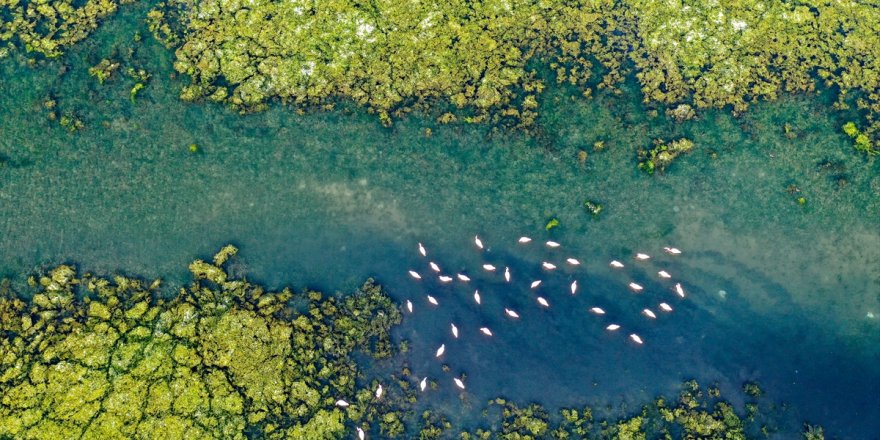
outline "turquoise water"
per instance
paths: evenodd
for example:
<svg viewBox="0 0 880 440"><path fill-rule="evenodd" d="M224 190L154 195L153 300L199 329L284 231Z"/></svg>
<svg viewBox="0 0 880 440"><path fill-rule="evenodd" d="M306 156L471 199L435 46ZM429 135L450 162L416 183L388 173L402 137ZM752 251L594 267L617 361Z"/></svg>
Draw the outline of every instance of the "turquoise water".
<svg viewBox="0 0 880 440"><path fill-rule="evenodd" d="M679 125L648 116L636 93L573 101L567 89L549 90L542 101L542 133L534 137L467 126L442 126L414 117L385 130L369 115L343 110L299 117L283 107L247 117L213 105L182 103L175 98L181 79L171 79L172 55L147 38L140 45L129 41L144 5L127 10L62 60L29 69L15 59L0 60L0 207L0 274L18 277L41 266L73 261L88 271L166 278L169 286L186 281L185 265L230 241L242 248L241 270L263 283L348 291L372 275L400 300L415 298L418 313L406 318L397 336L411 340L411 352L405 356L415 375L436 377L442 388L419 402L468 420L470 411L496 395L555 406L578 402L631 410L660 393L673 393L684 378L719 384L724 394L734 395L744 380L757 380L772 400L788 402L788 429L799 430L803 420L824 425L828 433L845 438L874 438L880 430L880 318L880 283L880 164L856 154L838 128L841 121L818 98L784 97L779 103L758 105L740 119L723 112L708 112L699 120ZM479 275L483 259L512 266L515 276L538 275L540 262L557 254L583 260L581 269L560 271L541 286L554 307L540 311L527 288L475 278L470 288L413 283L405 271L425 265L415 248L421 241L444 267ZM649 177L636 169L636 149L659 137L669 140L684 135L698 146L663 175ZM127 97L133 82L119 75L102 86L86 74L87 67L112 54L129 64L147 67L155 77L133 105ZM609 336L586 308L599 304L647 340L642 347L625 342L625 334ZM62 111L75 111L87 127L72 135L48 119L41 103L51 94ZM468 390L461 401L433 353L445 341L451 374L467 373ZM666 294L676 312L652 323L636 313L654 297ZM652 273L663 267L681 280L690 295L678 302ZM514 240L522 234L562 242L561 252L518 246ZM606 210L594 220L581 205L586 198L603 202ZM647 286L643 297L627 293L625 285L631 278ZM630 256L640 250L656 256L650 264L635 264ZM664 257L659 249L670 244L685 251L679 258ZM521 311L522 319L513 323L499 311L505 306ZM481 256L471 244L476 233L490 246ZM424 294L436 295L442 306L428 313ZM485 300L481 309L473 305L472 287L480 287ZM462 328L462 339L450 343L450 321ZM486 324L497 336L483 339L474 329ZM607 269L612 258L628 264L622 273ZM548 234L542 227L553 216L562 226ZM582 285L578 296L565 293L573 278ZM790 123L797 137L788 139L781 126ZM585 164L577 159L580 148L590 152ZM192 155L186 146L195 141L202 151ZM605 151L592 151L596 140L605 141Z"/></svg>

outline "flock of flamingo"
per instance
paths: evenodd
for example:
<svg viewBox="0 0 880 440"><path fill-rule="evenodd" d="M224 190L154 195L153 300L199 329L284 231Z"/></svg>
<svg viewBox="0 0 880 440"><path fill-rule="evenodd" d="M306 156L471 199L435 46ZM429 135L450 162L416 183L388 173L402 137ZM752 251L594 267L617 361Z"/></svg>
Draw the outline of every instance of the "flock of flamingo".
<svg viewBox="0 0 880 440"><path fill-rule="evenodd" d="M421 272L414 270L408 270L409 276L416 282L422 282L434 276L442 285L456 282L467 286L471 281L471 277L464 273L445 274L438 263L429 259L427 250L422 243L418 243L418 252L423 259L427 260L427 268ZM545 274L556 270L559 265L580 266L581 262L572 256L556 261L542 261L541 269ZM510 283L512 279L510 267L501 268L490 263L483 263L481 269L491 276L502 276L506 283ZM530 290L536 292L534 299L539 307L550 308L550 301L537 293L543 281L539 278L529 282ZM520 319L520 314L511 307L504 307L503 312L508 319L515 320ZM673 313L673 307L665 302L659 302L656 309L662 313ZM628 287L634 294L641 294L645 287L635 282L629 282ZM681 284L677 282L671 288L679 298L685 298L685 292ZM652 258L649 254L638 252L633 257L634 262L644 262ZM644 341L641 336L634 332L629 334L629 338L635 345L643 345ZM640 311L648 319L657 319L657 313L649 307ZM588 309L590 313L599 316L606 316L606 311L597 305ZM604 329L609 332L619 332L623 327L619 324L610 322ZM430 307L440 306L436 297L426 293L426 301ZM452 381L457 388L465 390L464 377L453 377ZM479 236L475 236L473 242L479 252L484 252L485 246ZM673 247L664 247L663 251L672 256L680 255L682 251ZM473 299L477 306L483 305L479 289L474 289ZM670 280L673 276L665 270L660 270L655 274L661 279ZM412 298L405 301L406 312L413 314L415 307ZM624 263L613 259L608 265L613 269L621 269L625 267ZM570 295L576 295L578 291L578 280L573 280L569 287ZM561 244L554 241L547 241L543 244L551 250L561 248ZM518 246L529 246L533 240L524 236L518 239ZM479 332L485 337L493 337L493 331L487 327L480 327ZM439 359L446 351L446 344L442 343L436 350L435 355ZM450 331L453 338L458 339L460 331L451 321ZM419 381L419 387L422 392L426 390L428 383L428 376ZM383 388L381 384L375 389L375 398L382 398ZM350 406L344 399L338 399L336 405L342 407ZM361 428L357 428L358 437L362 440L366 437Z"/></svg>

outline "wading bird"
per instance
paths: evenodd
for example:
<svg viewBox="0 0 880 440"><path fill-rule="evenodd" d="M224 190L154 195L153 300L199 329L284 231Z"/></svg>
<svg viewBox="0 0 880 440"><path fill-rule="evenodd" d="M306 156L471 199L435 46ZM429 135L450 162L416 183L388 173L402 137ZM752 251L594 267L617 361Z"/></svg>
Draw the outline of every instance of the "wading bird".
<svg viewBox="0 0 880 440"><path fill-rule="evenodd" d="M531 241L532 241L532 239L526 236L523 236L518 239L519 244L520 243L527 243Z"/></svg>
<svg viewBox="0 0 880 440"><path fill-rule="evenodd" d="M454 382L457 387L463 390L465 389L465 386L462 380L458 378L453 378Z"/></svg>
<svg viewBox="0 0 880 440"><path fill-rule="evenodd" d="M473 294L475 302L479 305L480 303L481 305L481 299L480 295L478 291L475 291L474 296Z"/></svg>
<svg viewBox="0 0 880 440"><path fill-rule="evenodd" d="M632 282L628 284L630 288L637 292L643 290L643 287L640 285L634 282Z"/></svg>
<svg viewBox="0 0 880 440"><path fill-rule="evenodd" d="M346 401L342 399L340 399L335 402L335 404L336 406L344 408L349 406L349 403Z"/></svg>
<svg viewBox="0 0 880 440"><path fill-rule="evenodd" d="M590 311L598 315L604 315L605 313L605 312L602 308L598 307L594 307L590 309Z"/></svg>
<svg viewBox="0 0 880 440"><path fill-rule="evenodd" d="M475 236L474 238L474 242L476 246L480 249L484 249L484 246L482 242L478 236Z"/></svg>
<svg viewBox="0 0 880 440"><path fill-rule="evenodd" d="M567 258L567 262L572 265L580 265L580 261L574 258Z"/></svg>
<svg viewBox="0 0 880 440"><path fill-rule="evenodd" d="M637 253L635 257L636 259L641 260L647 260L651 258L649 255L642 253Z"/></svg>
<svg viewBox="0 0 880 440"><path fill-rule="evenodd" d="M463 274L457 274L457 278L461 281L464 282L469 282L470 280L471 279L467 276Z"/></svg>
<svg viewBox="0 0 880 440"><path fill-rule="evenodd" d="M637 334L633 333L634 334L630 334L630 338L635 342L638 344L643 344L643 342L642 340Z"/></svg>
<svg viewBox="0 0 880 440"><path fill-rule="evenodd" d="M411 301L409 300L406 301L406 306L409 312L409 313L413 313L413 305Z"/></svg>
<svg viewBox="0 0 880 440"><path fill-rule="evenodd" d="M426 256L426 250L422 244L423 243L418 243L418 247L419 251L422 256Z"/></svg>
<svg viewBox="0 0 880 440"><path fill-rule="evenodd" d="M534 289L538 287L542 282L541 280L536 280L531 283L531 288Z"/></svg>
<svg viewBox="0 0 880 440"><path fill-rule="evenodd" d="M576 292L577 288L577 282L576 280L572 282L570 287L571 293L573 296Z"/></svg>
<svg viewBox="0 0 880 440"><path fill-rule="evenodd" d="M642 313L648 317L654 319L656 319L656 316L654 312L649 309L645 308L647 309L643 309Z"/></svg>
<svg viewBox="0 0 880 440"><path fill-rule="evenodd" d="M553 264L548 262L542 262L542 267L545 269L549 270L553 270L557 267Z"/></svg>
<svg viewBox="0 0 880 440"><path fill-rule="evenodd" d="M667 272L663 270L662 270L658 272L658 275L662 278L668 279L671 278L671 275Z"/></svg>
<svg viewBox="0 0 880 440"><path fill-rule="evenodd" d="M504 277L506 282L510 282L511 277L510 272L508 267L505 267Z"/></svg>
<svg viewBox="0 0 880 440"><path fill-rule="evenodd" d="M434 262L429 262L429 266L432 267L430 268L436 272L440 272L441 270L439 266Z"/></svg>
<svg viewBox="0 0 880 440"><path fill-rule="evenodd" d="M553 241L547 241L546 244L548 247L555 248L559 247L561 245L557 242Z"/></svg>
<svg viewBox="0 0 880 440"><path fill-rule="evenodd" d="M440 281L444 283L448 283L452 281L453 280L452 277L442 275L438 277L439 281Z"/></svg>
<svg viewBox="0 0 880 440"><path fill-rule="evenodd" d="M383 386L380 384L379 384L375 392L375 396L378 400L383 395L384 389L383 391Z"/></svg>
<svg viewBox="0 0 880 440"><path fill-rule="evenodd" d="M606 327L606 330L613 331L615 331L619 329L620 327L620 325L615 324L611 324Z"/></svg>
<svg viewBox="0 0 880 440"><path fill-rule="evenodd" d="M512 318L518 318L520 317L518 313L510 309L505 308L504 310L507 315Z"/></svg>
<svg viewBox="0 0 880 440"><path fill-rule="evenodd" d="M676 293L681 297L684 298L685 296L684 290L683 289L680 283L676 283L675 288Z"/></svg>
<svg viewBox="0 0 880 440"><path fill-rule="evenodd" d="M536 297L537 301L541 306L545 307L549 307L549 303L548 302L545 298L541 297Z"/></svg>
<svg viewBox="0 0 880 440"><path fill-rule="evenodd" d="M438 301L433 296L427 295L427 298L428 302L434 305L438 305Z"/></svg>
<svg viewBox="0 0 880 440"><path fill-rule="evenodd" d="M660 303L659 306L661 309L662 310L666 312L670 312L673 310L671 306L664 302L665 303Z"/></svg>
<svg viewBox="0 0 880 440"><path fill-rule="evenodd" d="M681 251L679 249L672 247L664 247L664 251L672 255L676 255L681 254Z"/></svg>
<svg viewBox="0 0 880 440"><path fill-rule="evenodd" d="M425 391L427 384L427 377L424 377L420 382L420 389L421 391Z"/></svg>
<svg viewBox="0 0 880 440"><path fill-rule="evenodd" d="M444 354L445 350L445 344L441 344L441 346L437 349L435 358L436 357L440 357Z"/></svg>
<svg viewBox="0 0 880 440"><path fill-rule="evenodd" d="M458 328L453 324L455 323L451 323L451 331L454 337L457 338L458 338Z"/></svg>
<svg viewBox="0 0 880 440"><path fill-rule="evenodd" d="M616 268L623 268L624 266L622 263L616 260L614 260L610 262L610 266Z"/></svg>
<svg viewBox="0 0 880 440"><path fill-rule="evenodd" d="M487 327L483 327L479 329L483 334L487 336L491 336L493 335L491 331Z"/></svg>
<svg viewBox="0 0 880 440"><path fill-rule="evenodd" d="M484 270L489 271L495 271L496 269L497 268L493 265L489 264L485 264L482 266Z"/></svg>
<svg viewBox="0 0 880 440"><path fill-rule="evenodd" d="M409 273L413 278L419 280L422 278L421 275L416 272L412 270L410 270Z"/></svg>

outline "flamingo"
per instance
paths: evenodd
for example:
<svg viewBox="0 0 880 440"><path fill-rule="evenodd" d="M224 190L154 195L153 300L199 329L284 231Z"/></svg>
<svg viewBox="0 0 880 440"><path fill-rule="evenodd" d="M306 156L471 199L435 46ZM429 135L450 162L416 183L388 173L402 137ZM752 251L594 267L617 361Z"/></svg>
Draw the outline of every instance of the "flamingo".
<svg viewBox="0 0 880 440"><path fill-rule="evenodd" d="M538 287L542 282L541 280L536 280L531 283L531 288L534 289Z"/></svg>
<svg viewBox="0 0 880 440"><path fill-rule="evenodd" d="M384 389L383 391L383 386L380 384L379 384L375 392L375 396L378 400L383 395Z"/></svg>
<svg viewBox="0 0 880 440"><path fill-rule="evenodd" d="M629 287L635 291L638 292L644 289L643 288L641 285L640 285L634 282L630 282L632 283L629 283Z"/></svg>
<svg viewBox="0 0 880 440"><path fill-rule="evenodd" d="M616 268L623 268L624 266L622 263L616 260L614 260L610 262L610 266Z"/></svg>
<svg viewBox="0 0 880 440"><path fill-rule="evenodd" d="M533 240L532 239L526 236L523 236L518 239L519 244L520 243L528 243Z"/></svg>
<svg viewBox="0 0 880 440"><path fill-rule="evenodd" d="M487 327L483 327L479 329L483 334L487 336L491 336L493 335L491 331Z"/></svg>
<svg viewBox="0 0 880 440"><path fill-rule="evenodd" d="M580 261L574 258L567 258L566 261L571 265L580 265Z"/></svg>
<svg viewBox="0 0 880 440"><path fill-rule="evenodd" d="M429 295L427 295L427 298L428 302L434 305L438 305L438 301L433 296Z"/></svg>
<svg viewBox="0 0 880 440"><path fill-rule="evenodd" d="M482 242L478 236L475 236L474 238L474 242L477 247L482 250L483 248L484 250L484 246Z"/></svg>
<svg viewBox="0 0 880 440"><path fill-rule="evenodd" d="M664 302L665 303L660 303L659 306L662 310L666 312L670 312L673 310L671 306Z"/></svg>
<svg viewBox="0 0 880 440"><path fill-rule="evenodd" d="M409 300L407 300L406 303L407 311L408 309L409 313L413 313L413 305L411 301Z"/></svg>
<svg viewBox="0 0 880 440"><path fill-rule="evenodd" d="M458 338L459 333L458 332L458 328L453 324L455 323L451 323L451 331L454 337L457 338Z"/></svg>
<svg viewBox="0 0 880 440"><path fill-rule="evenodd" d="M454 382L457 387L463 390L465 389L465 386L462 380L458 378L453 378Z"/></svg>
<svg viewBox="0 0 880 440"><path fill-rule="evenodd" d="M420 389L421 391L425 391L427 384L427 377L424 377L420 382Z"/></svg>
<svg viewBox="0 0 880 440"><path fill-rule="evenodd" d="M636 259L641 260L647 260L651 258L649 255L642 253L637 253L635 257Z"/></svg>
<svg viewBox="0 0 880 440"><path fill-rule="evenodd" d="M546 245L551 248L556 248L560 246L561 245L557 242L553 241L548 241L547 240Z"/></svg>
<svg viewBox="0 0 880 440"><path fill-rule="evenodd" d="M339 407L344 408L349 406L349 403L346 401L342 399L340 399L335 402L335 405Z"/></svg>
<svg viewBox="0 0 880 440"><path fill-rule="evenodd" d="M671 278L671 275L667 272L663 270L662 270L658 272L658 274L661 278L665 278L667 279Z"/></svg>
<svg viewBox="0 0 880 440"><path fill-rule="evenodd" d="M675 288L676 293L681 297L684 298L685 296L684 290L683 289L680 283L676 283Z"/></svg>
<svg viewBox="0 0 880 440"><path fill-rule="evenodd" d="M590 311L598 315L604 315L605 313L605 312L602 308L598 307L594 307L590 309Z"/></svg>
<svg viewBox="0 0 880 440"><path fill-rule="evenodd" d="M441 346L437 349L435 357L440 357L444 354L445 350L445 344L441 344Z"/></svg>
<svg viewBox="0 0 880 440"><path fill-rule="evenodd" d="M481 305L481 299L480 295L478 291L475 291L474 296L473 294L475 302L479 305L480 303Z"/></svg>
<svg viewBox="0 0 880 440"><path fill-rule="evenodd" d="M520 317L518 313L510 309L505 308L504 310L507 315L512 318L518 318Z"/></svg>
<svg viewBox="0 0 880 440"><path fill-rule="evenodd" d="M611 331L615 331L619 329L620 327L620 325L615 324L611 324L606 327L606 330Z"/></svg>
<svg viewBox="0 0 880 440"><path fill-rule="evenodd" d="M542 262L542 265L544 269L551 270L553 270L557 267L553 264L548 262Z"/></svg>
<svg viewBox="0 0 880 440"><path fill-rule="evenodd" d="M681 254L681 251L679 249L672 247L664 247L664 251L672 255L677 255Z"/></svg>
<svg viewBox="0 0 880 440"><path fill-rule="evenodd" d="M418 248L420 253L422 256L426 256L426 250L422 244L422 243L419 242L418 244Z"/></svg>
<svg viewBox="0 0 880 440"><path fill-rule="evenodd" d="M442 275L438 277L439 280L444 283L448 283L452 281L452 277Z"/></svg>
<svg viewBox="0 0 880 440"><path fill-rule="evenodd" d="M489 264L485 264L482 266L484 270L489 271L495 271L496 269L497 268L493 265Z"/></svg>
<svg viewBox="0 0 880 440"><path fill-rule="evenodd" d="M471 279L467 276L463 274L457 274L457 278L461 281L464 282L469 282L470 280Z"/></svg>
<svg viewBox="0 0 880 440"><path fill-rule="evenodd" d="M576 280L572 282L570 287L571 293L573 296L576 292L577 288L577 280Z"/></svg>
<svg viewBox="0 0 880 440"><path fill-rule="evenodd" d="M633 333L634 334L630 334L630 338L635 342L638 344L643 344L643 342L642 340L637 334Z"/></svg>
<svg viewBox="0 0 880 440"><path fill-rule="evenodd" d="M411 276L412 277L417 280L421 280L421 275L416 272L412 270L410 270L409 273Z"/></svg>
<svg viewBox="0 0 880 440"><path fill-rule="evenodd" d="M505 267L504 277L506 281L506 282L510 282L511 277L510 272L508 267Z"/></svg>
<svg viewBox="0 0 880 440"><path fill-rule="evenodd" d="M545 307L549 307L549 303L548 302L545 298L541 297L537 297L537 301L541 306Z"/></svg>
<svg viewBox="0 0 880 440"><path fill-rule="evenodd" d="M434 262L429 262L429 266L432 267L430 268L436 272L440 272L441 270L439 266Z"/></svg>
<svg viewBox="0 0 880 440"><path fill-rule="evenodd" d="M648 317L652 319L656 319L656 316L654 312L649 309L645 308L647 309L643 309L642 313Z"/></svg>

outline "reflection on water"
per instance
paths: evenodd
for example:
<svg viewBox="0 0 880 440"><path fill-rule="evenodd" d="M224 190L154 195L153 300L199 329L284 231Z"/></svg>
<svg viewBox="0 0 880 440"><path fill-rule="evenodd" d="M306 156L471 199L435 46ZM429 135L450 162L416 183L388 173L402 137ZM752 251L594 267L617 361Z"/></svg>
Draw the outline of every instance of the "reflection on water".
<svg viewBox="0 0 880 440"><path fill-rule="evenodd" d="M543 105L545 134L532 140L515 134L491 135L477 127L442 127L413 117L385 130L367 115L338 112L299 117L281 108L245 118L214 106L179 103L174 86L156 80L133 106L121 81L100 86L85 74L88 58L113 49L111 33L131 31L136 21L124 13L92 43L63 61L71 68L61 77L56 63L34 71L0 59L0 153L9 160L0 171L0 274L22 274L37 265L75 260L88 270L177 277L170 282L186 281L180 267L230 241L241 246L249 275L268 283L346 291L373 275L398 299L417 298L417 313L405 319L398 336L411 340L410 362L413 372L447 380L422 403L460 413L498 395L556 405L641 403L661 392L673 392L681 380L694 377L732 391L745 380L759 380L769 396L790 402L793 420L824 424L829 432L856 439L880 431L880 369L880 323L866 314L880 315L880 165L853 153L835 118L814 101L792 98L756 107L740 120L721 112L709 112L700 120L676 126L648 115L635 94L572 102L563 90L548 92ZM565 294L574 273L566 268L542 285L553 307L541 311L528 288L481 280L484 306L476 309L469 289L415 285L405 271L423 262L415 250L419 240L451 271L469 267L475 275L482 261L470 241L477 232L490 245L485 257L512 267L514 275L541 273L537 267L549 251L538 246L524 251L514 240L523 233L562 242L565 250L581 260L579 296ZM627 273L652 292L669 290L653 273L628 260L625 272L610 271L606 262L649 249L689 291L687 300L671 302L676 311L651 323L637 313L644 299L625 291ZM667 175L648 177L635 168L636 147L682 136L695 140L697 150L673 164ZM88 128L73 136L47 120L41 104L48 94L78 111ZM451 374L467 373L468 388L463 406L433 355L437 345L449 339L450 320L462 327L462 339L446 346ZM633 346L622 334L609 334L586 308L596 302L645 337L645 346ZM142 51L149 52L155 79L169 77L168 54L148 44ZM595 220L581 206L586 198L604 203L605 211ZM522 312L518 322L483 311L507 306ZM435 292L442 307L429 314L422 295ZM679 258L667 258L658 251L671 244L685 251ZM499 330L491 340L471 331L483 325ZM550 235L540 229L553 216L563 224ZM787 122L795 128L796 138L787 138L780 127ZM192 155L186 147L195 141L203 151ZM605 151L592 150L597 139L605 142ZM577 159L580 149L590 154L583 164Z"/></svg>

